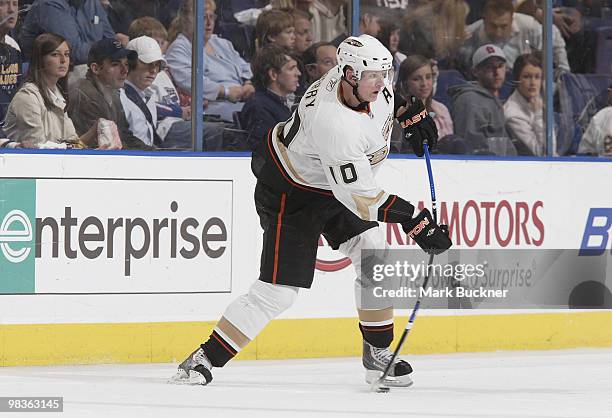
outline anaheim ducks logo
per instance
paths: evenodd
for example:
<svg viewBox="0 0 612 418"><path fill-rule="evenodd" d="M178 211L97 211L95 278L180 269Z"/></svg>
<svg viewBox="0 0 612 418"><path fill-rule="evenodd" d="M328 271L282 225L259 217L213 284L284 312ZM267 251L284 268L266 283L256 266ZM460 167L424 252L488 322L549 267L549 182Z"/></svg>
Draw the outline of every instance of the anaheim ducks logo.
<svg viewBox="0 0 612 418"><path fill-rule="evenodd" d="M371 154L368 154L367 156L371 165L373 166L379 163L385 159L387 155L388 150L388 146L386 144L384 147L378 150Z"/></svg>
<svg viewBox="0 0 612 418"><path fill-rule="evenodd" d="M359 41L353 38L350 38L346 40L345 43L356 47L363 47L363 44Z"/></svg>

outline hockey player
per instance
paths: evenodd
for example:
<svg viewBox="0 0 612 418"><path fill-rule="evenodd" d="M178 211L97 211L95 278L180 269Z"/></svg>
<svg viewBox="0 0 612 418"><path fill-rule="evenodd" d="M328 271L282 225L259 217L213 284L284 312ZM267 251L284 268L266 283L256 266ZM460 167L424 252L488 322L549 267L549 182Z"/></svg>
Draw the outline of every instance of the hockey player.
<svg viewBox="0 0 612 418"><path fill-rule="evenodd" d="M337 51L338 65L309 87L291 118L273 128L253 156L252 167L258 180L255 192L256 207L264 233L260 275L248 292L230 303L208 339L180 364L174 380L180 383L208 384L212 379L211 368L223 366L260 333L269 321L291 306L301 288L310 288L313 278L319 237L322 233L331 246L351 258L358 275L355 285L360 328L363 338L363 364L366 370L366 381L370 383L381 375L392 354L389 348L393 338L393 309L391 303L371 309L361 305L360 292L374 284L369 279L360 277L361 266L369 261L360 257L361 249L386 249L386 240L378 222L396 222L427 252L439 253L451 247L447 227L436 225L427 208L413 217L415 208L408 202L379 188L373 175L388 155L390 135L394 114L392 55L379 41L368 35L344 39ZM423 156L423 141L435 148L437 137L435 124L420 100L412 99L409 105L399 107L395 113L417 155ZM397 359L386 385L410 386L412 368L407 362Z"/></svg>

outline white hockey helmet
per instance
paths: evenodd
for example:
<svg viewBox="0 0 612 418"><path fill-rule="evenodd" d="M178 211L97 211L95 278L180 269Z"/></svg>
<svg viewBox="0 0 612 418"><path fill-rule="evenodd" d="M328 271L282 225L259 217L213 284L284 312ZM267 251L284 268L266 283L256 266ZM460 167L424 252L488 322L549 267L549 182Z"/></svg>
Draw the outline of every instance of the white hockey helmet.
<svg viewBox="0 0 612 418"><path fill-rule="evenodd" d="M337 50L337 60L340 72L343 72L345 66L348 65L353 69L357 79L361 79L362 71L384 71L388 73L393 70L393 57L387 48L376 38L366 34L358 36L351 36L345 39L339 46Z"/></svg>

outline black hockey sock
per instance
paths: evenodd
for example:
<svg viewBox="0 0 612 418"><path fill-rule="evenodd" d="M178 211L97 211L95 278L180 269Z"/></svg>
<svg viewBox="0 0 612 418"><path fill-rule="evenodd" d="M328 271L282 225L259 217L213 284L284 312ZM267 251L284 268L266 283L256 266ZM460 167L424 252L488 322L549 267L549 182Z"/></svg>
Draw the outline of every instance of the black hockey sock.
<svg viewBox="0 0 612 418"><path fill-rule="evenodd" d="M368 325L362 325L360 322L359 326L360 330L365 341L366 341L371 345L375 347L381 348L385 348L390 346L393 339L393 323L384 325L378 325L374 326Z"/></svg>
<svg viewBox="0 0 612 418"><path fill-rule="evenodd" d="M222 367L236 355L237 351L215 331L213 331L208 339L201 347L209 360L214 367Z"/></svg>

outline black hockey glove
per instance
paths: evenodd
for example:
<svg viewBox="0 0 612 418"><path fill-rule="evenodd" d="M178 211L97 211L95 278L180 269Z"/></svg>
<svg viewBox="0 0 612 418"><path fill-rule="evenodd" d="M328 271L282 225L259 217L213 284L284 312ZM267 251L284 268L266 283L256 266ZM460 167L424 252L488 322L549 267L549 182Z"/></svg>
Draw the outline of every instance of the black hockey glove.
<svg viewBox="0 0 612 418"><path fill-rule="evenodd" d="M398 115L397 119L404 130L403 134L405 139L410 143L415 154L421 158L424 154L424 141L427 141L430 150L435 149L437 145L438 133L437 128L433 119L429 114L422 101L414 96L410 96L409 100L405 105L405 110Z"/></svg>
<svg viewBox="0 0 612 418"><path fill-rule="evenodd" d="M447 225L437 225L434 221L428 209L423 209L417 216L408 221L402 222L402 227L405 233L409 236L425 251L430 254L441 254L453 245L449 237L448 229Z"/></svg>

